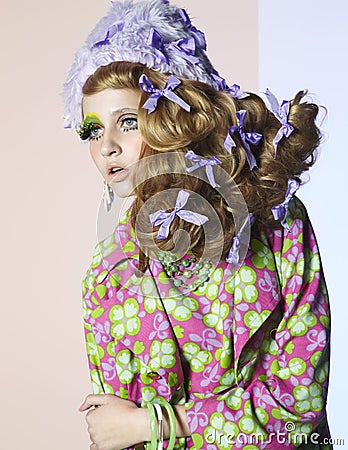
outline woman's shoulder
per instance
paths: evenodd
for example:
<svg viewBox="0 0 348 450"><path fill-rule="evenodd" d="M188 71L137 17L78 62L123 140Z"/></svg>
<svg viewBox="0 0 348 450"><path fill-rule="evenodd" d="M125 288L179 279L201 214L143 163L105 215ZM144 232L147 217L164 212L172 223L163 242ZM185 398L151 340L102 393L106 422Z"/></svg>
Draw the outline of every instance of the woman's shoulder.
<svg viewBox="0 0 348 450"><path fill-rule="evenodd" d="M302 220L305 224L309 219L307 209L306 207L300 198L296 196L295 195L289 203L288 207L287 222L290 228L291 228L292 225L294 221Z"/></svg>
<svg viewBox="0 0 348 450"><path fill-rule="evenodd" d="M271 242L273 245L276 241L278 245L282 244L287 239L297 239L303 232L307 230L310 223L310 221L306 207L299 197L294 196L285 207L286 211L284 220L277 226L265 226L255 220L255 225L252 228L251 238L262 239L260 240Z"/></svg>
<svg viewBox="0 0 348 450"><path fill-rule="evenodd" d="M85 274L82 282L84 290L94 288L100 284L112 285L120 281L120 272L125 277L129 276L130 270L133 274L137 267L137 262L139 254L139 250L134 230L131 224L130 210L127 210L120 218L113 232L108 236L97 243L94 248L93 253L92 260Z"/></svg>

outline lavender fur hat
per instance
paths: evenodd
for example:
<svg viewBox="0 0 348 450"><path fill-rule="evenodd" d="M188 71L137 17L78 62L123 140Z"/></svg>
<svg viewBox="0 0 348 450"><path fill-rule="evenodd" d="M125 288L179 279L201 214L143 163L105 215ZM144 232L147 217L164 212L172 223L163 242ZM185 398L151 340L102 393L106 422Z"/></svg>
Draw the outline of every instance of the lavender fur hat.
<svg viewBox="0 0 348 450"><path fill-rule="evenodd" d="M169 4L169 0L142 0L136 3L131 0L126 0L122 2L113 2L108 14L99 21L86 40L86 44L77 51L73 65L68 71L63 91L65 127L78 129L82 121L82 88L87 79L91 75L100 67L116 61L138 62L163 73L170 73L190 79L202 81L216 88L219 87L214 77L217 73L205 53L206 45L204 34L193 26L185 10Z"/></svg>

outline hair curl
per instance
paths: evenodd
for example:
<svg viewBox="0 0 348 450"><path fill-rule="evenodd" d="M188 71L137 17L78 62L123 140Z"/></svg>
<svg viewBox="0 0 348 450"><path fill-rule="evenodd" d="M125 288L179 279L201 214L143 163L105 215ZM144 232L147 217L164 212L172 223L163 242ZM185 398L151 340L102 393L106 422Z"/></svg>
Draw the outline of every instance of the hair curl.
<svg viewBox="0 0 348 450"><path fill-rule="evenodd" d="M315 104L302 101L308 91L299 91L291 102L288 121L294 128L293 134L279 142L275 158L273 140L281 125L277 118L267 108L262 98L253 93L242 99L234 99L227 92L217 90L204 83L178 77L182 82L174 92L191 106L191 113L187 112L175 103L164 98L160 99L155 112L150 115L142 106L150 95L139 88L139 77L145 73L156 87L163 88L169 76L150 69L139 63L115 62L105 66L101 66L86 82L83 88L83 95L93 95L107 88L116 89L134 89L140 92L138 123L143 142L140 158L172 151L182 156L190 150L203 157L216 157L222 162L221 166L230 176L241 192L249 210L262 226L280 227L279 221L275 221L272 212L272 207L283 203L290 178L300 181L300 175L313 165L316 159L316 150L321 140L321 134L315 122L320 108ZM143 221L140 228L153 241L157 231L139 213L143 205L159 192L173 188L188 189L197 193L212 205L218 216L223 232L217 232L214 243L205 240L202 228L175 217L170 229L171 233L166 240L156 240L156 246L163 250L170 250L176 247L172 237L175 230L184 229L191 235L190 251L200 257L205 246L211 246L212 254L218 240L223 246L222 256L227 256L236 230L232 212L218 191L203 180L186 174L181 165L186 163L181 156L178 160L178 170L161 158L161 176L157 166L145 164L135 183L135 200L132 206L131 216L133 227L137 219ZM237 125L236 114L238 110L247 110L244 130L258 132L264 138L251 148L259 166L250 171L243 145L237 133L233 137L237 145L230 155L223 146L227 131L231 125ZM139 270L144 271L148 263L147 255L141 251ZM174 201L169 192L168 201Z"/></svg>

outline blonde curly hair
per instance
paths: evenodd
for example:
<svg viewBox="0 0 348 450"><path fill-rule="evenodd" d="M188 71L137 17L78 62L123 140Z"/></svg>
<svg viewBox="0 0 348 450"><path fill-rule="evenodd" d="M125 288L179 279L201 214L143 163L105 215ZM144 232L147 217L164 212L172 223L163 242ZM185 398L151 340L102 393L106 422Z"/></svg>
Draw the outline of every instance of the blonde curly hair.
<svg viewBox="0 0 348 450"><path fill-rule="evenodd" d="M191 150L201 157L217 157L221 162L221 167L227 172L242 194L249 210L261 226L280 227L280 223L273 218L272 207L284 202L289 179L300 181L300 175L315 163L316 150L321 140L321 134L316 124L319 106L302 100L308 92L300 90L291 102L288 121L294 128L292 135L279 141L276 158L273 141L281 125L278 119L267 108L261 97L253 93L242 99L232 98L226 91L218 91L204 83L178 77L182 82L174 92L192 107L189 113L175 103L163 98L159 100L155 113L149 114L142 106L150 95L139 88L139 79L142 74L147 75L155 87L163 89L169 75L152 70L139 63L114 62L106 66L101 66L87 80L83 88L83 95L93 95L107 88L116 89L125 88L137 90L141 94L138 113L138 124L143 141L140 159L153 155L174 152L181 156ZM189 233L191 240L190 251L199 258L202 254L204 247L210 246L212 253L218 241L222 244L222 256L227 256L236 232L236 226L231 209L219 192L206 182L185 172L180 165L185 164L184 158L178 158L178 171L172 165L172 160L161 158L159 163L167 167L160 168L145 164L141 173L136 175L134 195L135 199L131 211L132 225L137 227L154 240L158 230L150 225L148 219L141 218L139 212L144 204L157 193L174 188L188 189L197 193L212 205L218 216L221 226L214 243L206 241L202 227L184 221L178 217L171 223L169 238L156 241L157 248L169 251L175 247L172 237L175 230L184 229ZM227 132L232 125L237 125L236 113L239 109L248 111L243 129L262 134L261 142L251 147L258 167L250 170L242 142L237 133L233 136L236 146L230 155L226 150L224 143ZM148 257L141 249L139 269L143 271L148 263ZM144 222L139 226L139 220Z"/></svg>

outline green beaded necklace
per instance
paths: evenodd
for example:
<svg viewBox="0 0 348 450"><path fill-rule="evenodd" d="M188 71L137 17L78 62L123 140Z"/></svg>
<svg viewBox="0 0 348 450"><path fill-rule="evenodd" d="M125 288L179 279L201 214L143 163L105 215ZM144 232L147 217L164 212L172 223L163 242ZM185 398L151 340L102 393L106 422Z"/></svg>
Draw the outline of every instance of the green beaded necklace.
<svg viewBox="0 0 348 450"><path fill-rule="evenodd" d="M163 251L159 253L158 258L168 276L174 279L174 285L177 287L181 287L186 288L191 291L195 290L201 286L207 281L208 281L213 271L214 267L212 261L198 261L195 256L189 256L179 261L175 254L167 251ZM196 263L194 267L191 268L192 263Z"/></svg>

